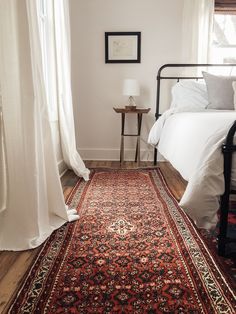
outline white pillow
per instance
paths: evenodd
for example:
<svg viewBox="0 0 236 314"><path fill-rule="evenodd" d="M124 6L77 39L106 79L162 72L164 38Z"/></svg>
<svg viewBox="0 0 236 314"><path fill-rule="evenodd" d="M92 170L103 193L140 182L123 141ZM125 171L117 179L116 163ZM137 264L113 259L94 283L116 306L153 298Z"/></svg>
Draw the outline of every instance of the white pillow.
<svg viewBox="0 0 236 314"><path fill-rule="evenodd" d="M189 108L189 110L204 109L207 107L208 103L208 96L206 86L203 82L194 81L190 80L182 80L174 85L172 89L172 99L171 108L176 108L174 107L183 108L181 107Z"/></svg>
<svg viewBox="0 0 236 314"><path fill-rule="evenodd" d="M232 85L234 92L234 108L236 111L236 81L234 81L233 80Z"/></svg>

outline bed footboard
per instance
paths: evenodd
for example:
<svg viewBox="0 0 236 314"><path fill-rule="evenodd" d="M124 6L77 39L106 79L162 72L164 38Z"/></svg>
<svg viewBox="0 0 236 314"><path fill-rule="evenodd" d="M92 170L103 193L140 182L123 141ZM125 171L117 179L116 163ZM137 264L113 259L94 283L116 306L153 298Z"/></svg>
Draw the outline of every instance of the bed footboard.
<svg viewBox="0 0 236 314"><path fill-rule="evenodd" d="M221 256L225 256L226 252L226 244L230 242L234 242L235 240L228 237L227 233L228 225L228 216L230 205L230 194L236 194L236 191L231 189L231 183L232 161L233 154L236 150L236 145L234 145L234 137L236 130L236 120L231 127L227 135L226 140L222 147L222 152L224 156L224 173L225 189L224 194L221 196L220 207L219 234L218 235L218 254Z"/></svg>

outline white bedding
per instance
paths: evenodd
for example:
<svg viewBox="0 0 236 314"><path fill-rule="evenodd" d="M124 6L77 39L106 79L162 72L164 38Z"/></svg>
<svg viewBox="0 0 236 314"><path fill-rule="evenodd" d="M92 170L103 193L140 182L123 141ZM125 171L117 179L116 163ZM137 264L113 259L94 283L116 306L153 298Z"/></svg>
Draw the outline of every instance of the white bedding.
<svg viewBox="0 0 236 314"><path fill-rule="evenodd" d="M230 127L236 119L236 111L224 111L220 110L216 111L203 109L199 111L186 112L185 108L174 108L167 111L159 118L150 131L148 142L157 147L159 152L169 161L188 183L186 190L180 202L180 205L194 221L198 227L204 228L208 229L215 226L217 221L217 211L219 207L219 196L223 194L224 190L223 165L223 156L221 152L221 146ZM236 179L236 175L232 176Z"/></svg>

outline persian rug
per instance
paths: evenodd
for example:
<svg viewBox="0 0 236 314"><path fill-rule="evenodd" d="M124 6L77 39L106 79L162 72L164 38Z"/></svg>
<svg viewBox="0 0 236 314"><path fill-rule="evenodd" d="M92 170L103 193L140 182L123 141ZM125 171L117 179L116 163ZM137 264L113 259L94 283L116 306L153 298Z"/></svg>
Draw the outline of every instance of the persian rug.
<svg viewBox="0 0 236 314"><path fill-rule="evenodd" d="M80 218L77 222L67 223L53 233L49 239L43 244L40 252L30 268L23 284L10 308L9 313L135 313L209 313L236 313L235 286L228 275L214 257L200 234L179 206L169 190L159 170L155 169L143 170L93 170L90 182L78 181L67 201L69 206L78 210Z"/></svg>

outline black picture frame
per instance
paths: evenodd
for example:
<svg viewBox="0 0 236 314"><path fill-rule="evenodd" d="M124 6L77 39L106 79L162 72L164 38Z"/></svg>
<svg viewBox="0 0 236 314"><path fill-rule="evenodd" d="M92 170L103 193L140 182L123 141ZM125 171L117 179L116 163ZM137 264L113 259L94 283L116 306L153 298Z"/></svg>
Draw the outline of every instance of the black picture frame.
<svg viewBox="0 0 236 314"><path fill-rule="evenodd" d="M105 63L141 63L141 32L105 32Z"/></svg>

